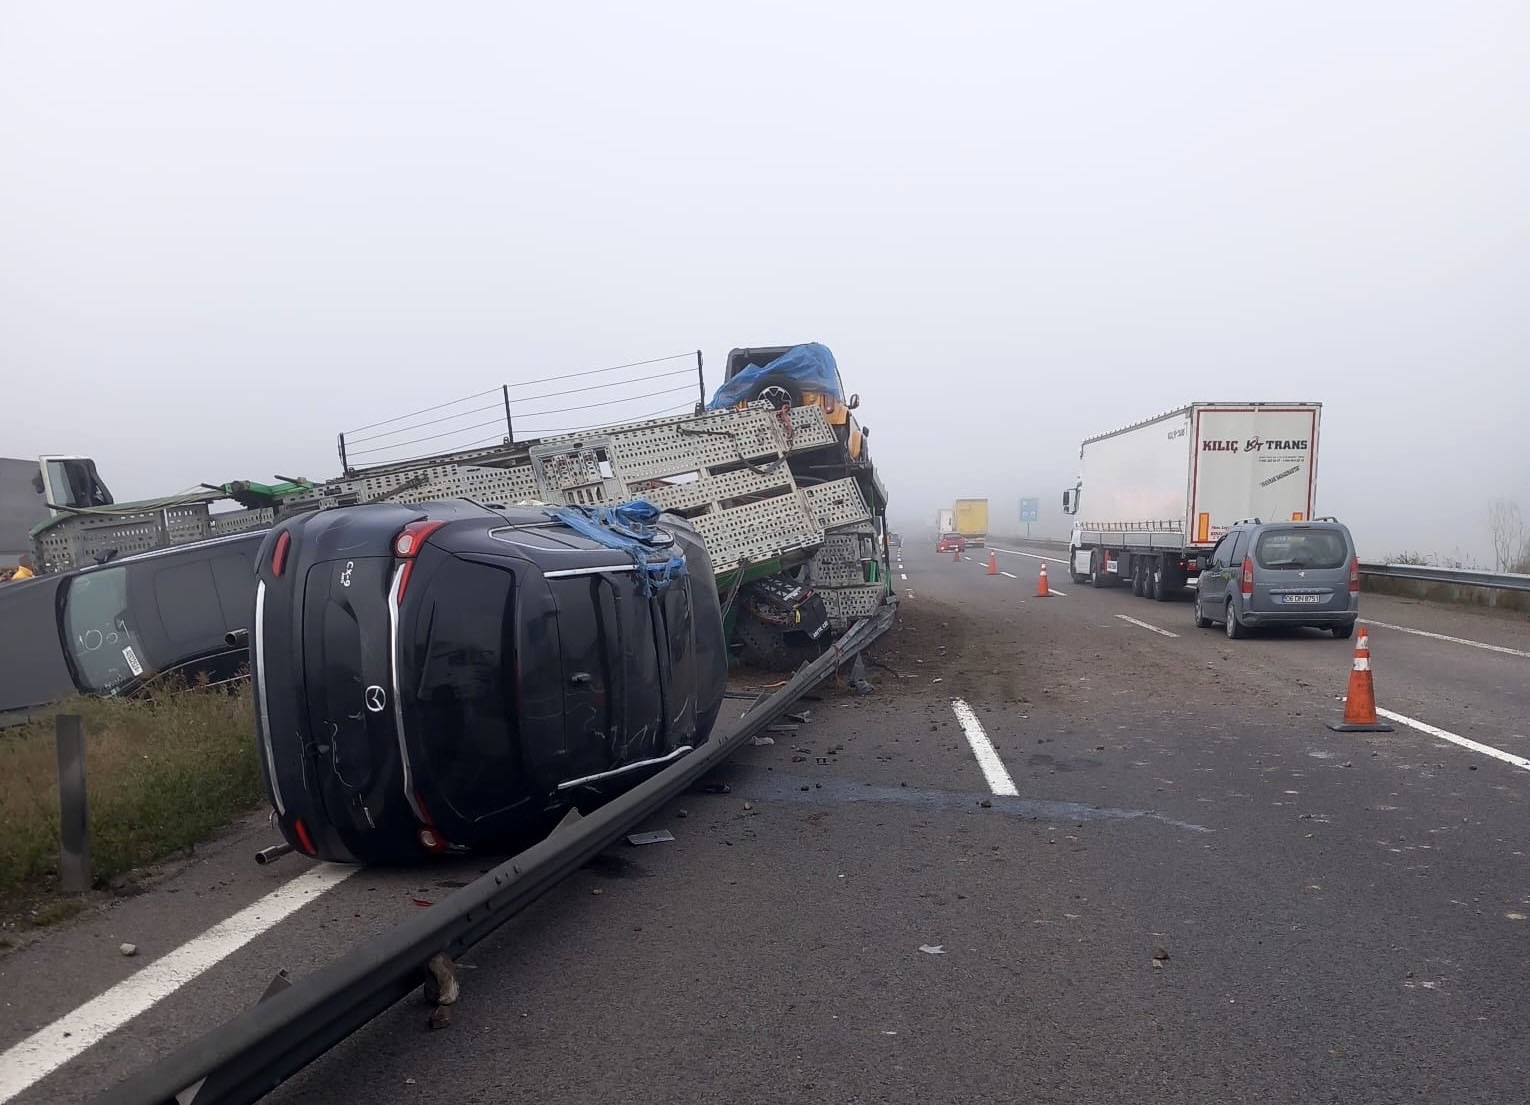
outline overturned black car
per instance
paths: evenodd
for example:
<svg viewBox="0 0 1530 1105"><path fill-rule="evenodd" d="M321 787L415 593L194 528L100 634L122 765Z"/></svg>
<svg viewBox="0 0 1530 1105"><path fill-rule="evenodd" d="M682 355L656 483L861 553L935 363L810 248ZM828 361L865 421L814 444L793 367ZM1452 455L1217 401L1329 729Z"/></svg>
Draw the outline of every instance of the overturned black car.
<svg viewBox="0 0 1530 1105"><path fill-rule="evenodd" d="M724 698L727 658L719 600L705 546L686 522L642 503L618 507L487 507L465 499L412 505L362 505L302 515L272 530L259 555L252 665L256 693L258 742L269 797L286 840L301 852L333 861L381 863L506 844L544 830L571 807L588 808L636 784L708 739Z"/></svg>

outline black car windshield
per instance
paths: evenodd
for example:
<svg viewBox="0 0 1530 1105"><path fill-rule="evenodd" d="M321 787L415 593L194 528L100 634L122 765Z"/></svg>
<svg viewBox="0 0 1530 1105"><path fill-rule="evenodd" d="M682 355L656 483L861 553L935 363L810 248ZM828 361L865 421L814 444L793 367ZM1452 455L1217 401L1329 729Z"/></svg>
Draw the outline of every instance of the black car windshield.
<svg viewBox="0 0 1530 1105"><path fill-rule="evenodd" d="M1346 542L1340 532L1333 530L1314 530L1291 529L1265 531L1256 543L1255 558L1261 567L1274 570L1291 569L1335 569L1343 566L1347 558Z"/></svg>
<svg viewBox="0 0 1530 1105"><path fill-rule="evenodd" d="M64 644L70 655L81 690L92 694L112 694L155 670L132 623L128 607L126 566L82 574L70 580L66 587L62 615Z"/></svg>

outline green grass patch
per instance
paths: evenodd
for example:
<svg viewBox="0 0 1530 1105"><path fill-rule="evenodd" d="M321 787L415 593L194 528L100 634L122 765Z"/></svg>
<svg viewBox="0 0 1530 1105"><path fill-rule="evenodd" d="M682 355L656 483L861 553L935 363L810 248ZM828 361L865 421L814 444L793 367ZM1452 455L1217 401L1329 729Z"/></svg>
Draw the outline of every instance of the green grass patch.
<svg viewBox="0 0 1530 1105"><path fill-rule="evenodd" d="M168 688L144 699L79 699L57 706L54 713L80 714L85 719L90 840L93 877L98 888L125 873L195 845L262 801L248 683L229 693ZM59 817L55 722L50 715L0 733L0 903L13 904L51 892L57 881L59 856Z"/></svg>

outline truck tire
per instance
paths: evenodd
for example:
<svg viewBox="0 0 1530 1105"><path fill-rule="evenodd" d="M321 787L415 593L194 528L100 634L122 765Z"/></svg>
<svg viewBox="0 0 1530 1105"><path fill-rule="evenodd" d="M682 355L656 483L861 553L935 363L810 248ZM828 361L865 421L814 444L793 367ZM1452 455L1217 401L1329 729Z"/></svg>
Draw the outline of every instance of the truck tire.
<svg viewBox="0 0 1530 1105"><path fill-rule="evenodd" d="M1145 597L1148 592L1150 568L1147 562L1142 556L1132 558L1132 594L1137 597Z"/></svg>
<svg viewBox="0 0 1530 1105"><path fill-rule="evenodd" d="M1102 589L1111 586L1112 581L1108 573L1105 569L1105 557L1102 551L1096 549L1091 556L1091 568L1089 578L1090 585L1095 588Z"/></svg>
<svg viewBox="0 0 1530 1105"><path fill-rule="evenodd" d="M1225 612L1225 631L1228 638L1234 640L1243 639L1248 635L1248 631L1238 619L1233 602L1229 600Z"/></svg>

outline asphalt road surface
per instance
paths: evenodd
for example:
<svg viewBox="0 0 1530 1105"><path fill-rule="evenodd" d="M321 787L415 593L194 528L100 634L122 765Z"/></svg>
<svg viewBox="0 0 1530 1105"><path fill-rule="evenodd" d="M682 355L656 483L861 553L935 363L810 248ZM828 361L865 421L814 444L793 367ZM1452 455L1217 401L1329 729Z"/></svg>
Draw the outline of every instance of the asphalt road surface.
<svg viewBox="0 0 1530 1105"><path fill-rule="evenodd" d="M899 570L900 623L872 652L873 696L826 688L804 726L746 751L719 773L732 794L686 794L646 827L671 829L674 843L615 848L498 932L468 956L450 1027L430 1032L423 1003L400 1004L270 1097L283 1103L578 1101L582 1103L1035 1101L1042 1102L1518 1102L1530 1099L1530 902L1525 823L1530 777L1530 620L1366 595L1378 702L1401 720L1392 734L1335 734L1354 643L1299 629L1235 641L1193 626L1189 602L1159 603L1073 584L1053 552L1007 545L990 577L981 552L959 562L910 545ZM67 1031L90 1030L80 1004L160 963L222 919L304 879L287 911L112 1032L127 998L92 1006L102 1040L9 1097L25 1104L81 1100L254 1000L280 966L297 975L445 895L486 863L338 877L295 860L257 869L247 857L267 836L253 823L130 899L0 959L0 1050L0 1102L8 1061L47 1066ZM1034 597L1041 562L1058 594ZM141 957L122 959L116 945L137 938Z"/></svg>

